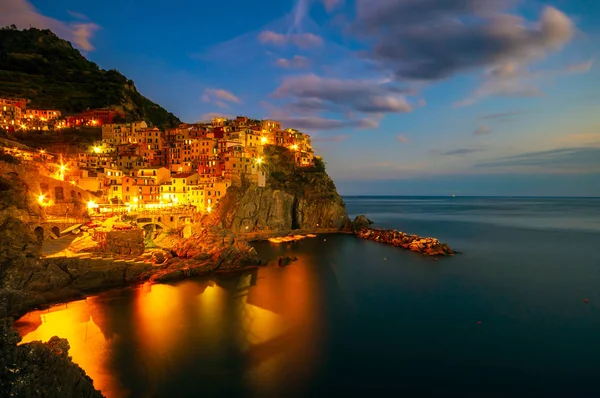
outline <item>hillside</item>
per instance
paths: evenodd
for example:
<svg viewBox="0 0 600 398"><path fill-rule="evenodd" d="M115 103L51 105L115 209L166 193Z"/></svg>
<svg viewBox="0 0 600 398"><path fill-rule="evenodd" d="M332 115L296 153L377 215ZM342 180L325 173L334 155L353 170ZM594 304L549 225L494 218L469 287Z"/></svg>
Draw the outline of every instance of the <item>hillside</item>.
<svg viewBox="0 0 600 398"><path fill-rule="evenodd" d="M242 184L242 187L234 186L230 187L221 202L216 216L223 226L235 233L256 233L260 235L276 235L289 233L294 230L317 232L329 232L349 229L350 223L343 200L338 193L334 183L325 171L325 166L321 159L315 159L315 167L302 168L295 165L292 152L285 148L274 146L266 146L262 167L267 176L267 186L259 189L256 185Z"/></svg>
<svg viewBox="0 0 600 398"><path fill-rule="evenodd" d="M28 107L43 109L58 109L64 114L76 114L87 109L102 108L110 108L123 111L129 120L146 120L158 127L171 127L179 124L180 120L160 106L146 98L138 92L132 80L128 79L116 70L104 70L88 60L68 42L58 37L49 30L30 29L22 30L4 28L0 30L0 97L23 97L29 99Z"/></svg>

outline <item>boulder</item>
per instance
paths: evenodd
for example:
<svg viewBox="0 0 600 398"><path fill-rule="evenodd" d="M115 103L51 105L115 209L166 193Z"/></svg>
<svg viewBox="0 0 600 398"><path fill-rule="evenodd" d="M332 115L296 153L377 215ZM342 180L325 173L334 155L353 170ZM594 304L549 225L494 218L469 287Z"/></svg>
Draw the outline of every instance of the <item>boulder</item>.
<svg viewBox="0 0 600 398"><path fill-rule="evenodd" d="M369 228L373 223L373 221L372 221L365 216L363 215L358 215L351 224L351 227L353 231L357 231L361 230L365 228Z"/></svg>

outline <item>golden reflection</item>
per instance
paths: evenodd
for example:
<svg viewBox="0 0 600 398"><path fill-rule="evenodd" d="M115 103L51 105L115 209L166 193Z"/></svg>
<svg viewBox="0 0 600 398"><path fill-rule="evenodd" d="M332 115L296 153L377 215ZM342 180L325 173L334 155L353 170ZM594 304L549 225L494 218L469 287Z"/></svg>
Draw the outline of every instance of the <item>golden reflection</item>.
<svg viewBox="0 0 600 398"><path fill-rule="evenodd" d="M48 310L34 311L24 316L15 323L15 327L23 338L21 344L39 340L45 342L54 336L65 338L69 341L70 347L69 354L78 365L82 367L93 380L95 388L99 389L107 397L120 397L123 390L107 370L107 362L109 358L111 341L106 339L90 314L90 304L82 300L64 305L53 307ZM92 297L87 301L93 301Z"/></svg>
<svg viewBox="0 0 600 398"><path fill-rule="evenodd" d="M240 341L242 350L247 350L252 346L264 343L277 337L283 333L284 329L284 322L282 317L271 310L248 303L248 294L247 289L250 287L252 275L248 274L241 277L238 283L238 291L240 291L238 305L240 309L239 314L241 318L240 321Z"/></svg>
<svg viewBox="0 0 600 398"><path fill-rule="evenodd" d="M241 377L249 383L248 389L269 396L269 388L279 385L282 379L292 378L297 382L302 382L311 375L318 360L321 335L321 276L312 263L311 255L303 253L299 260L287 267L268 266L260 269L255 273L219 278L214 282L206 280L186 280L173 285L147 283L115 296L100 296L43 311L35 311L25 316L15 325L26 342L37 340L47 341L54 335L68 339L71 346L70 354L94 381L94 385L108 398L163 395L168 385L178 379L211 372L228 374L232 372L234 378ZM223 358L232 358L232 347L234 356L238 355L244 365L224 365ZM277 246L281 253L290 253L285 247ZM127 363L134 365L129 369L121 368Z"/></svg>
<svg viewBox="0 0 600 398"><path fill-rule="evenodd" d="M148 352L152 352L156 354L165 355L174 350L178 342L179 337L173 328L181 328L185 322L185 309L182 305L181 289L175 286L167 285L145 283L142 288L137 290L134 304L135 312L135 321L134 321L138 344L143 351Z"/></svg>
<svg viewBox="0 0 600 398"><path fill-rule="evenodd" d="M246 372L252 390L267 394L271 392L264 389L278 384L282 378L288 379L293 378L299 381L309 377L313 370L315 357L319 355L319 339L321 331L318 318L320 313L317 280L314 269L311 269L311 259L308 254L288 267L268 267L259 270L260 288L250 290L245 301L244 313L246 320L248 341L252 343L247 351L250 368ZM293 375L288 374L291 368L295 369Z"/></svg>

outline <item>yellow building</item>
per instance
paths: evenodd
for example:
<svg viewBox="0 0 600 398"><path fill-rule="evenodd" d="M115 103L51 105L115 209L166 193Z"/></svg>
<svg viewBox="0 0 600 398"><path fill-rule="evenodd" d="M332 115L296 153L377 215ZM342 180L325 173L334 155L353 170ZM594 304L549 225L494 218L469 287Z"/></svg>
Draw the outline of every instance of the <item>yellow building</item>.
<svg viewBox="0 0 600 398"><path fill-rule="evenodd" d="M171 184L161 184L161 196L163 201L175 203L179 205L190 205L192 201L192 188L198 187L200 177L198 173L188 173L182 173L174 175L171 179Z"/></svg>

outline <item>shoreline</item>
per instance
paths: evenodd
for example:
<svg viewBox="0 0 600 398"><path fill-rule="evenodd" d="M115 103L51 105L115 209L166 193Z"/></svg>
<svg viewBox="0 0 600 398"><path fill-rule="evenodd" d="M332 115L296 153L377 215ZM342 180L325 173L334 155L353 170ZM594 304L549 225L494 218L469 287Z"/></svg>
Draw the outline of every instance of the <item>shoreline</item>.
<svg viewBox="0 0 600 398"><path fill-rule="evenodd" d="M258 258L254 249L248 243L268 242L268 238L295 235L304 235L308 234L323 235L339 234L354 235L354 232L328 229L318 230L295 230L287 232L280 232L253 234L230 234L231 242L224 244L211 255L205 253L194 257L188 256L179 256L166 259L160 264L149 262L143 264L128 262L134 260L137 256L120 256L111 260L74 257L44 257L38 260L45 271L52 270L54 279L58 275L67 274L70 279L80 273L81 278L87 278L91 286L86 285L80 287L68 285L53 289L49 287L43 291L29 290L24 289L12 291L16 300L24 299L18 306L8 309L7 316L17 320L29 312L46 309L113 290L128 288L147 283L169 283L196 277L207 277L214 275L234 274L251 271L269 264L263 259ZM237 245L248 245L249 251L232 254L228 252ZM164 253L170 249L161 248ZM109 274L115 276L104 279ZM218 257L224 255L225 259Z"/></svg>
<svg viewBox="0 0 600 398"><path fill-rule="evenodd" d="M7 316L17 319L32 311L48 309L54 306L80 300L106 292L138 286L145 283L162 283L166 284L196 277L209 277L213 275L233 274L251 271L270 263L255 256L249 265L241 258L241 263L229 264L220 263L211 258L207 259L184 257L174 257L167 259L161 264L156 264L149 262L143 264L127 262L134 260L136 256L120 256L112 261L96 260L90 258L68 257L47 257L39 260L46 263L46 269L55 264L62 271L69 273L68 268L64 270L64 263L72 262L92 272L99 271L98 266L103 266L108 268L101 271L122 271L124 276L129 271L133 274L118 281L109 281L104 287L99 284L89 287L85 287L80 290L76 288L63 288L56 290L47 290L38 295L38 300L15 311L10 311ZM330 229L302 230L292 230L284 232L258 233L231 233L233 241L220 249L219 253L225 252L237 243L241 242L246 244L264 242L269 242L269 238L313 234L318 236L329 235L352 235L358 239L369 240L379 243L390 244L424 255L439 255L426 253L429 245L424 245L424 251L419 248L414 250L397 243L393 239L379 238L383 235L392 237L405 236L410 237L417 241L431 238L422 238L415 235L408 235L398 231L367 228L364 227L355 231L347 229L340 230ZM444 244L438 244L444 247L445 254L438 252L440 256L450 256L459 252L454 251ZM16 292L35 294L24 290ZM159 248L166 253L169 249ZM254 248L248 245L254 253ZM305 237L300 240L310 239ZM102 262L106 264L97 264Z"/></svg>

